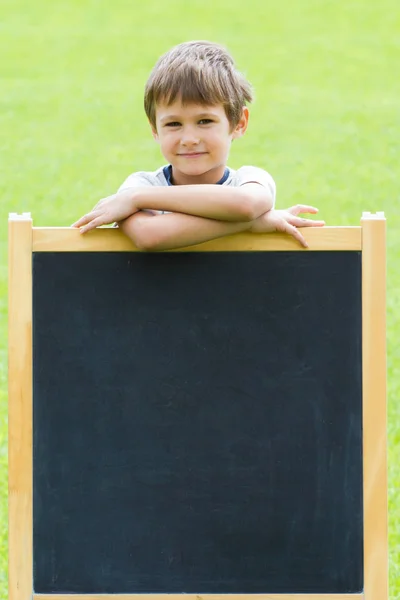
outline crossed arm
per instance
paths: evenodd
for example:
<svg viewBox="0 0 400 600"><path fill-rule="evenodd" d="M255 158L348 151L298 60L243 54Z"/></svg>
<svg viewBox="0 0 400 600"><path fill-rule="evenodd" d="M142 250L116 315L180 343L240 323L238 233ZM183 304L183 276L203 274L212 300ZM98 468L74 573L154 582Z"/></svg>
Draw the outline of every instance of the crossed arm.
<svg viewBox="0 0 400 600"><path fill-rule="evenodd" d="M93 210L74 223L72 227L81 227L81 234L101 225L117 222L123 233L129 237L139 249L151 251L174 249L189 246L243 231L261 232L280 231L293 235L303 246L307 245L297 226L321 226L324 222L302 219L297 216L300 212L316 213L317 209L307 206L297 206L285 211L271 210L273 200L268 189L256 183L250 183L236 188L211 185L195 185L187 186L132 188L103 199L95 206ZM172 213L161 215L157 212L163 210Z"/></svg>

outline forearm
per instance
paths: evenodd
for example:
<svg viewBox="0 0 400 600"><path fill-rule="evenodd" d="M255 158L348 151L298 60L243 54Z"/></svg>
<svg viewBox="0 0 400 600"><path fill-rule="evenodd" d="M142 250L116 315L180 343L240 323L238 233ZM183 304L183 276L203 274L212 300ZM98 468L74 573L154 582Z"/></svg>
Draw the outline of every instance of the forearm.
<svg viewBox="0 0 400 600"><path fill-rule="evenodd" d="M183 248L251 229L252 222L227 222L209 219L185 214L174 213L170 214L153 216L138 214L128 218L119 225L124 234L128 236L139 249L150 251L159 251Z"/></svg>
<svg viewBox="0 0 400 600"><path fill-rule="evenodd" d="M180 213L217 220L235 222L252 221L272 207L273 203L269 190L260 185L233 187L203 184L199 185L163 187L151 187L137 188L133 190L134 198L134 205L138 210L149 209Z"/></svg>

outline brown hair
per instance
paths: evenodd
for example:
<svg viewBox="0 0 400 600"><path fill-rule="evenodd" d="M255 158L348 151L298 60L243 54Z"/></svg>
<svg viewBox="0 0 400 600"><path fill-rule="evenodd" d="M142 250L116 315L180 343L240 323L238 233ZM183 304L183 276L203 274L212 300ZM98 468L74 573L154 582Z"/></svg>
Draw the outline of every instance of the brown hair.
<svg viewBox="0 0 400 600"><path fill-rule="evenodd" d="M238 124L242 114L242 107L251 102L253 98L251 85L237 69L232 58L225 48L217 44L205 41L189 41L181 44L171 49L158 60L150 75L145 87L144 106L146 114L153 128L156 129L156 105L161 102L171 105L178 96L184 104L194 103L212 106L218 104L222 104L232 129Z"/></svg>

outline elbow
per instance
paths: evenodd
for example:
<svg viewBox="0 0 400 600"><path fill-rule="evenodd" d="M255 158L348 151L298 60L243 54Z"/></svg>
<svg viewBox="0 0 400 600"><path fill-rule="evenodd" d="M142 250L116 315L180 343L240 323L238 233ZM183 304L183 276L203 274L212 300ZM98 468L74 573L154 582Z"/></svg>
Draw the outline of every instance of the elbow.
<svg viewBox="0 0 400 600"><path fill-rule="evenodd" d="M243 202L244 218L245 221L252 221L256 219L273 208L273 199L268 189L259 185L260 190L257 190L257 193L245 191L245 201Z"/></svg>
<svg viewBox="0 0 400 600"><path fill-rule="evenodd" d="M156 242L150 228L146 227L144 223L139 224L128 220L119 223L119 227L124 234L131 240L138 250L147 252L156 250Z"/></svg>
<svg viewBox="0 0 400 600"><path fill-rule="evenodd" d="M135 244L138 249L145 252L152 252L157 251L157 247L154 243L149 240L144 240L146 241L140 242Z"/></svg>
<svg viewBox="0 0 400 600"><path fill-rule="evenodd" d="M137 248L142 251L149 252L157 250L157 244L153 237L154 236L149 235L149 232L141 231L140 234L137 234L131 237L131 239Z"/></svg>

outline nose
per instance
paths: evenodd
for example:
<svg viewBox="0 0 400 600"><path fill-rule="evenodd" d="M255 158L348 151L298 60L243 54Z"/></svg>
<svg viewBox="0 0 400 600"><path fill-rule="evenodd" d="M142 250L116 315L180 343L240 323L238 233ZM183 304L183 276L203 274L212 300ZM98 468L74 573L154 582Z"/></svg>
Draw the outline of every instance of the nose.
<svg viewBox="0 0 400 600"><path fill-rule="evenodd" d="M198 134L193 127L187 127L183 129L181 137L181 145L185 147L190 147L198 145L200 141Z"/></svg>

